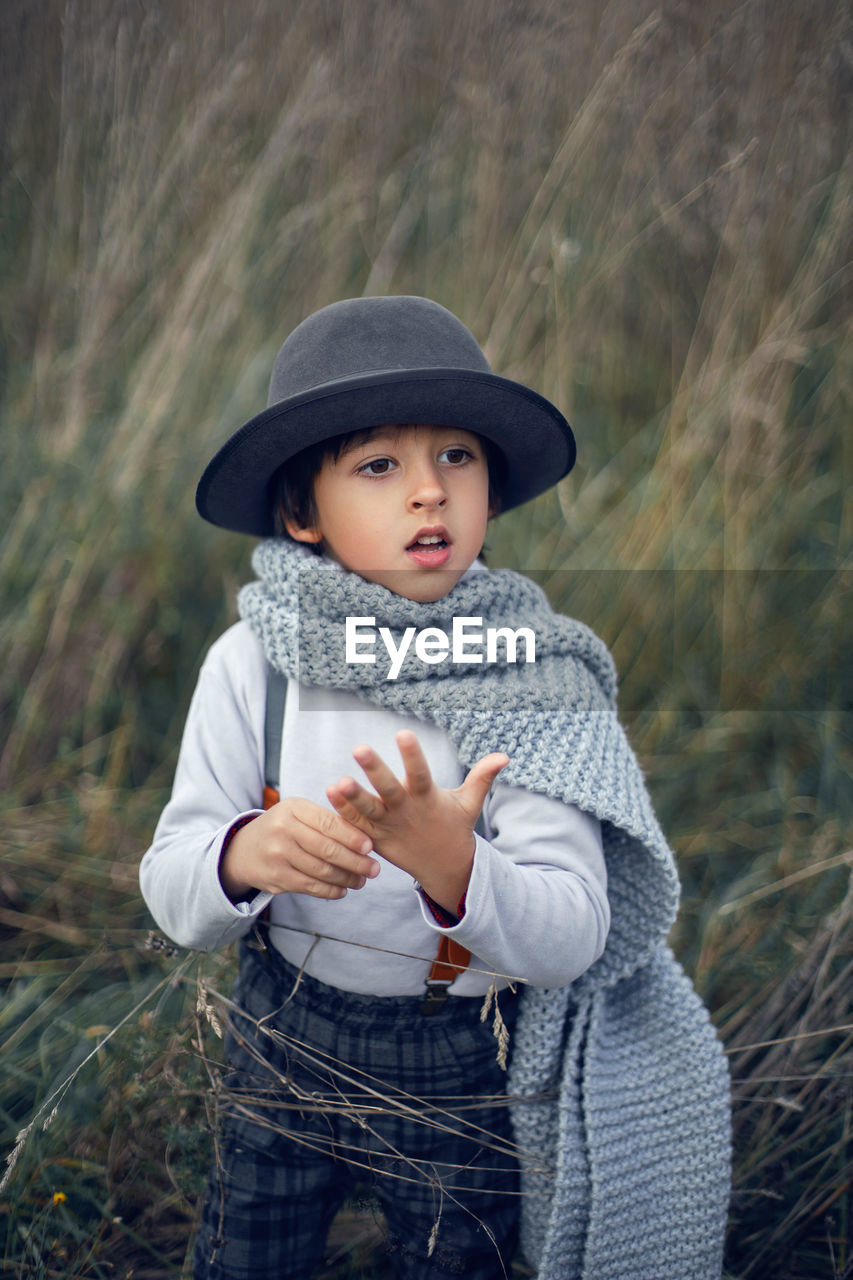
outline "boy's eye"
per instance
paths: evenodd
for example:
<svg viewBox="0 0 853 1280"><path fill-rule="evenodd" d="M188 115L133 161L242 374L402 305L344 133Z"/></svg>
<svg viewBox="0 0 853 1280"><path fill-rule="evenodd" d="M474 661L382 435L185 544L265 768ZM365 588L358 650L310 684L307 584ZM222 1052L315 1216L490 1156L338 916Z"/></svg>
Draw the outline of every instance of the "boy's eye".
<svg viewBox="0 0 853 1280"><path fill-rule="evenodd" d="M358 469L359 473L378 476L386 474L391 470L394 465L393 461L389 458L384 457L371 460L361 465Z"/></svg>
<svg viewBox="0 0 853 1280"><path fill-rule="evenodd" d="M446 461L453 465L458 465L473 457L470 451L460 446L455 446L443 450L439 457L439 461Z"/></svg>

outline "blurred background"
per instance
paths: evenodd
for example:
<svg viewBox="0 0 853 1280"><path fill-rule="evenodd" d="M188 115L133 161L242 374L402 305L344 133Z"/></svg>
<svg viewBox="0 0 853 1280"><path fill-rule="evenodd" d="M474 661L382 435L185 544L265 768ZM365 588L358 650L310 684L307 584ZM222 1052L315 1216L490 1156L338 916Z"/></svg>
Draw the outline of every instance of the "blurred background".
<svg viewBox="0 0 853 1280"><path fill-rule="evenodd" d="M215 447L264 404L271 363L284 336L307 313L343 296L426 293L470 325L497 372L533 385L565 410L579 438L579 465L554 492L493 524L488 562L531 572L558 607L584 619L611 644L621 675L620 710L680 865L684 895L673 944L707 1003L729 1054L735 1101L735 1179L727 1275L812 1280L852 1276L853 951L851 947L851 428L850 103L853 33L847 4L647 0L417 0L246 0L226 6L197 0L7 0L0 15L2 464L0 468L0 1010L2 1139L10 1160L0 1200L4 1274L31 1277L179 1277L206 1173L215 992L229 990L231 957L175 954L155 937L137 889L137 865L168 792L186 707L206 645L234 618L234 589L249 576L250 541L206 526L194 513L194 484ZM384 1275L374 1222L354 1208L338 1222L328 1277Z"/></svg>

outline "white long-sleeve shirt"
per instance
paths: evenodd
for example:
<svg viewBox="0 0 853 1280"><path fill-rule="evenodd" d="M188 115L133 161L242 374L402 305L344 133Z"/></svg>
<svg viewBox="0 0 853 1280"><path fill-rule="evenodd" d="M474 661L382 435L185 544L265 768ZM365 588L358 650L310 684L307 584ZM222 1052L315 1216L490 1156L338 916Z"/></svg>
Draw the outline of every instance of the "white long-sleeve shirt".
<svg viewBox="0 0 853 1280"><path fill-rule="evenodd" d="M226 896L217 874L224 843L236 820L259 813L264 783L264 728L267 664L259 642L245 621L234 625L213 645L203 665L187 719L173 788L139 872L143 895L158 925L179 945L206 950L222 946L245 932L268 905L272 941L287 959L321 981L346 990L379 995L420 995L443 932L472 952L470 967L451 985L452 995L484 995L495 974L544 987L565 986L602 954L610 921L599 821L570 805L496 781L483 807L485 837L477 835L473 867L461 920L451 928L441 928L412 877L382 858L380 874L342 899L329 901L302 894L258 895L237 905ZM328 807L324 788L344 774L359 775L351 754L357 744L368 742L395 771L401 772L395 734L403 727L416 732L437 785L455 789L466 775L449 738L438 726L374 706L348 692L314 690L290 680L285 713L280 777L282 796L301 796Z"/></svg>

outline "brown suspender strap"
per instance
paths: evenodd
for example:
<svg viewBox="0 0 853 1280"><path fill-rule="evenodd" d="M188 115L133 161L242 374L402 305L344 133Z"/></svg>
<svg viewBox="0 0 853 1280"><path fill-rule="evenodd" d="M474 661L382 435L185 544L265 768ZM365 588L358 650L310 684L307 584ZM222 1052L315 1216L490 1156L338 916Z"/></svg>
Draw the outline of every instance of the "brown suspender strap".
<svg viewBox="0 0 853 1280"><path fill-rule="evenodd" d="M442 935L440 941L437 955L430 972L427 982L451 982L463 971L468 967L471 959L471 953L454 939L450 938L446 935Z"/></svg>
<svg viewBox="0 0 853 1280"><path fill-rule="evenodd" d="M264 738L264 808L268 809L280 801L280 767L284 716L287 692L287 677L268 664L265 709Z"/></svg>
<svg viewBox="0 0 853 1280"><path fill-rule="evenodd" d="M437 955L426 982L426 995L420 1010L423 1015L429 1016L440 1012L447 1000L449 988L459 973L466 969L471 959L470 952L449 936L442 934Z"/></svg>

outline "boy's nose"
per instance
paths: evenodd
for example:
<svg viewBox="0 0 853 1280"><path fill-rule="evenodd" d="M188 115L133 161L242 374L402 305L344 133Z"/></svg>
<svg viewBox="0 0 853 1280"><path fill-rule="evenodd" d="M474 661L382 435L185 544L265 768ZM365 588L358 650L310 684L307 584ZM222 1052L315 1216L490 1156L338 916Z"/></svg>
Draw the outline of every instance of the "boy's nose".
<svg viewBox="0 0 853 1280"><path fill-rule="evenodd" d="M442 507L446 502L447 496L439 474L431 468L422 472L415 478L409 494L408 503L411 510L416 511L422 509Z"/></svg>

